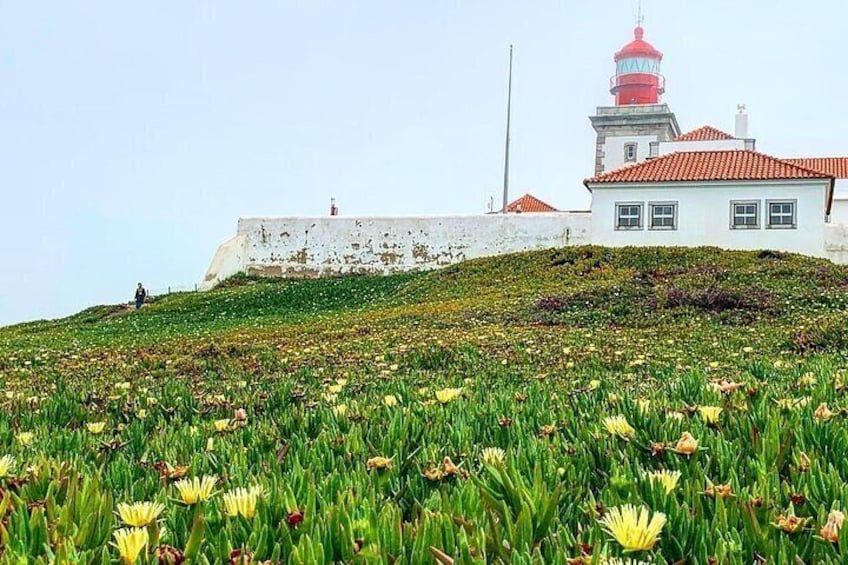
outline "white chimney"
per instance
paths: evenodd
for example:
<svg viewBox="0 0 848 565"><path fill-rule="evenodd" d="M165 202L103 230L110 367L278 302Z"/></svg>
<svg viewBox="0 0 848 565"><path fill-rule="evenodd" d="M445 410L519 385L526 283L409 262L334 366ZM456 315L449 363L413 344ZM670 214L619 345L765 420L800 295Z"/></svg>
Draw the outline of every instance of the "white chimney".
<svg viewBox="0 0 848 565"><path fill-rule="evenodd" d="M746 106L742 104L737 105L738 112L735 117L735 137L738 139L748 139L748 115L746 112Z"/></svg>

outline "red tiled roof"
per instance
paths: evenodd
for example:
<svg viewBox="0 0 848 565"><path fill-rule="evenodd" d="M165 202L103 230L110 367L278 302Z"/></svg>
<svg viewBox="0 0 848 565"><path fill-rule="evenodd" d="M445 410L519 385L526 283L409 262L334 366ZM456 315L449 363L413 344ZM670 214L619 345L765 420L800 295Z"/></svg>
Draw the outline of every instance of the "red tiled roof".
<svg viewBox="0 0 848 565"><path fill-rule="evenodd" d="M521 212L525 213L544 212L557 212L558 210L528 193L507 205L507 212Z"/></svg>
<svg viewBox="0 0 848 565"><path fill-rule="evenodd" d="M821 172L839 179L848 179L848 157L823 157L819 158L801 158L783 159L787 162Z"/></svg>
<svg viewBox="0 0 848 565"><path fill-rule="evenodd" d="M736 139L735 137L711 126L707 125L681 135L674 139L675 142L682 141L707 141L730 140Z"/></svg>
<svg viewBox="0 0 848 565"><path fill-rule="evenodd" d="M591 183L645 183L699 181L766 180L793 179L821 179L834 178L830 175L750 150L724 150L717 151L677 152L605 173L599 176L583 181L587 186Z"/></svg>

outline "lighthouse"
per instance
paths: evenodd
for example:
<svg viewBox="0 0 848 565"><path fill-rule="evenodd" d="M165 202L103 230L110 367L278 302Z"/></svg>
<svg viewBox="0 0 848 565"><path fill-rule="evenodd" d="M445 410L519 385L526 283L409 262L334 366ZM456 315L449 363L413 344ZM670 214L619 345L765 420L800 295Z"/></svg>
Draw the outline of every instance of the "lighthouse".
<svg viewBox="0 0 848 565"><path fill-rule="evenodd" d="M680 129L675 116L662 100L666 88L665 79L661 72L662 53L646 40L640 17L639 25L633 30L633 39L614 53L615 73L610 80L610 91L615 105L598 107L590 120L597 134L595 156L595 176L616 169L628 164L640 162L651 156L651 145L664 141L669 141L680 135Z"/></svg>
<svg viewBox="0 0 848 565"><path fill-rule="evenodd" d="M615 97L616 106L640 104L658 104L665 89L665 80L660 71L661 62L663 57L662 53L644 39L644 30L640 25L634 29L634 39L615 54L616 72L610 82L610 91Z"/></svg>

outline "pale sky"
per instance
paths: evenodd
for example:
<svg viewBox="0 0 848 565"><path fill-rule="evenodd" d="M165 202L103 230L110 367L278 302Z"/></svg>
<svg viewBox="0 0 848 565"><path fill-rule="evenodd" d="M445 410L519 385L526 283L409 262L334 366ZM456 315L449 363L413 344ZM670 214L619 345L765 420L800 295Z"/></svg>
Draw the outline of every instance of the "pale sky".
<svg viewBox="0 0 848 565"><path fill-rule="evenodd" d="M637 0L433 0L426 2L383 0L69 2L0 0L0 324L70 314L90 305L130 300L139 280L154 290L199 282L219 243L234 235L239 216L327 215L330 197L335 195L342 215L480 213L501 190L508 44L515 44L511 177L512 196L529 191L563 210L588 207L588 195L580 182L593 171L594 133L587 118L598 105L612 104L607 82L614 71L613 54L632 38ZM746 103L759 150L779 156L848 154L848 75L845 71L847 4L844 0L646 0L645 38L665 53L666 97L685 131L708 123L732 133L736 103Z"/></svg>

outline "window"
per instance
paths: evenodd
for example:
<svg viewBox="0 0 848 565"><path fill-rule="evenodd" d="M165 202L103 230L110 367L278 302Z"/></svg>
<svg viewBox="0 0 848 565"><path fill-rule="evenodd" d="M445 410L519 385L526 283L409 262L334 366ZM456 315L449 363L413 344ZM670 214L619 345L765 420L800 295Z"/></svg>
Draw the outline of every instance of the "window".
<svg viewBox="0 0 848 565"><path fill-rule="evenodd" d="M675 230L677 227L677 202L658 202L649 204L650 214L650 218L649 229L654 230Z"/></svg>
<svg viewBox="0 0 848 565"><path fill-rule="evenodd" d="M788 200L784 201L767 201L768 219L767 228L778 228L789 229L796 228L796 200Z"/></svg>
<svg viewBox="0 0 848 565"><path fill-rule="evenodd" d="M759 228L759 201L733 201L731 204L731 229L755 229Z"/></svg>
<svg viewBox="0 0 848 565"><path fill-rule="evenodd" d="M616 229L621 230L637 230L642 228L642 203L616 203Z"/></svg>
<svg viewBox="0 0 848 565"><path fill-rule="evenodd" d="M637 162L637 143L626 143L624 146L624 158L625 162Z"/></svg>

